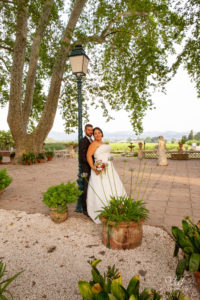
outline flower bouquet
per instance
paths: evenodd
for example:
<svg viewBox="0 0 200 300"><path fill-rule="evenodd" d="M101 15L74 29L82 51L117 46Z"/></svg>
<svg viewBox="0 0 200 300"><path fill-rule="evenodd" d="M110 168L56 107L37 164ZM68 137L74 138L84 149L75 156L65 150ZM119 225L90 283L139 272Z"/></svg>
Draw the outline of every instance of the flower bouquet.
<svg viewBox="0 0 200 300"><path fill-rule="evenodd" d="M103 172L104 171L105 173L107 164L103 163L102 160L97 160L99 161L96 161L94 165L96 170L100 173L99 174Z"/></svg>

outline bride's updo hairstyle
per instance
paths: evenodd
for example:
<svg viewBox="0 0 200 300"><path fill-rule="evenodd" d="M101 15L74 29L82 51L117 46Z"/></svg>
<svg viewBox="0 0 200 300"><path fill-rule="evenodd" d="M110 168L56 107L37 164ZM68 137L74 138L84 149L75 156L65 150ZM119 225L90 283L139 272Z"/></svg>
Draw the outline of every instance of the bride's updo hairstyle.
<svg viewBox="0 0 200 300"><path fill-rule="evenodd" d="M103 138L103 132L99 127L95 127L93 130L93 136L95 131L95 130L99 130L101 133Z"/></svg>

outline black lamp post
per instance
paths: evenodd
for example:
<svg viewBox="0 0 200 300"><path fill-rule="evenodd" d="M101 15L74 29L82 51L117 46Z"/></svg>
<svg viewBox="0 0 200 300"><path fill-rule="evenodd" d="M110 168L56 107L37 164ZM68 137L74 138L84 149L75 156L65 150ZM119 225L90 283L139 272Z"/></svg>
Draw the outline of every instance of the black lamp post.
<svg viewBox="0 0 200 300"><path fill-rule="evenodd" d="M82 125L82 98L81 94L82 84L82 76L85 76L87 72L88 65L89 59L82 47L81 45L76 45L74 51L73 49L71 53L69 56L72 70L73 74L77 77L78 95L78 143L79 143L83 136ZM80 156L78 153L79 169L78 178L77 182L80 190L83 190L83 180L81 176L82 172L81 164L80 160ZM81 200L79 197L77 204L76 211L78 212L82 212L83 210Z"/></svg>

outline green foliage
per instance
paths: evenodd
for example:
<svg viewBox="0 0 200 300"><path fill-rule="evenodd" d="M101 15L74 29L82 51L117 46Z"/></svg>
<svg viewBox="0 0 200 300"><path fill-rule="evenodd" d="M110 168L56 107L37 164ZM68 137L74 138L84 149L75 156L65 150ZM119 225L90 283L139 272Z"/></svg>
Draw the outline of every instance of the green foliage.
<svg viewBox="0 0 200 300"><path fill-rule="evenodd" d="M130 197L126 196L122 197L111 197L111 199L108 205L103 207L102 210L98 210L99 214L97 217L102 218L106 218L107 224L111 221L116 222L116 225L123 221L127 222L134 221L138 222L138 223L143 219L147 219L148 217L148 210L149 209L145 208L145 203L141 201L133 201L135 200Z"/></svg>
<svg viewBox="0 0 200 300"><path fill-rule="evenodd" d="M45 151L45 156L48 157L54 157L55 154L54 151Z"/></svg>
<svg viewBox="0 0 200 300"><path fill-rule="evenodd" d="M7 131L7 132L2 130L1 132L0 130L0 149L5 150L10 150L10 148L14 146L14 141L12 136L10 132L11 131Z"/></svg>
<svg viewBox="0 0 200 300"><path fill-rule="evenodd" d="M7 170L6 169L2 169L1 171L0 169L0 190L2 190L6 188L12 181L12 178L7 174Z"/></svg>
<svg viewBox="0 0 200 300"><path fill-rule="evenodd" d="M36 156L33 152L29 152L27 153L23 153L22 158L22 162L24 163L28 163L29 165L36 162Z"/></svg>
<svg viewBox="0 0 200 300"><path fill-rule="evenodd" d="M130 148L128 146L131 144L129 143L110 143L110 145L112 149L112 151L130 151ZM156 148L154 147L158 145L157 143L145 143L145 150L153 150ZM167 150L171 150L178 147L178 143L166 143L166 146ZM134 150L138 150L139 148L137 143L133 143L134 147L135 146Z"/></svg>
<svg viewBox="0 0 200 300"><path fill-rule="evenodd" d="M66 149L65 144L63 143L45 143L44 147L45 151L52 150L52 151L55 150L62 150Z"/></svg>
<svg viewBox="0 0 200 300"><path fill-rule="evenodd" d="M75 30L72 34L73 43L82 43L91 59L90 66L93 74L88 74L83 93L83 116L87 120L87 109L88 105L100 106L105 117L109 119L108 106L113 110L119 110L123 108L129 112L133 129L138 132L142 131L142 119L148 108L152 108L151 90L159 87L162 91L169 79L167 74L171 71L167 59L170 53L175 53L174 44L182 41L188 29L190 33L192 24L197 24L194 13L192 9L196 4L190 0L189 16L182 10L171 1L158 1L148 0L124 1L100 0L96 1L88 0L84 7ZM34 120L38 121L47 101L46 82L50 81L54 64L62 45L61 40L65 25L61 18L65 9L65 21L69 18L75 1L70 1L66 8L63 0L56 0L53 5L47 22L45 22L44 35L40 47L37 69L29 128L35 128ZM0 38L4 56L0 63L0 101L3 106L9 99L10 72L12 68L12 57L16 31L16 15L20 8L15 2L12 6L9 1L4 1L0 4L1 22L4 30L0 32ZM71 74L69 63L60 66L65 72L60 99L60 104L66 124L66 132L77 126L77 99L76 80ZM27 75L29 66L32 62L30 56L34 38L40 23L40 19L44 5L44 1L38 0L27 2L28 8L28 23L23 83L21 88L22 100L26 91ZM198 58L196 43L196 34L191 42L196 48L195 54ZM196 58L194 75L198 73L198 62ZM176 71L178 64L172 69ZM197 75L194 79L198 81Z"/></svg>
<svg viewBox="0 0 200 300"><path fill-rule="evenodd" d="M0 262L0 299L4 300L8 300L8 299L5 295L5 294L9 294L10 295L12 299L14 299L10 291L8 290L7 289L8 285L20 275L23 271L20 272L9 278L6 279L2 277L4 277L7 271L6 268L6 264L3 263L1 259Z"/></svg>
<svg viewBox="0 0 200 300"><path fill-rule="evenodd" d="M45 154L43 153L38 153L37 158L38 160L43 159L45 159Z"/></svg>
<svg viewBox="0 0 200 300"><path fill-rule="evenodd" d="M75 202L82 193L78 188L76 184L76 182L71 182L69 180L67 184L62 183L59 185L49 187L45 193L43 195L43 203L47 205L50 208L57 208L61 210L65 209L68 203L69 204Z"/></svg>
<svg viewBox="0 0 200 300"><path fill-rule="evenodd" d="M188 136L187 140L193 140L194 139L194 135L193 130L191 130Z"/></svg>
<svg viewBox="0 0 200 300"><path fill-rule="evenodd" d="M198 132L194 135L194 139L200 141L200 132Z"/></svg>
<svg viewBox="0 0 200 300"><path fill-rule="evenodd" d="M153 289L146 288L140 293L140 277L137 275L131 278L127 287L128 288L123 287L121 273L116 269L114 264L112 267L108 266L106 271L103 276L97 268L97 266L102 260L94 258L94 261L88 261L92 268L91 272L92 276L92 280L88 282L82 280L78 282L78 286L83 300L158 300L162 299L160 293ZM183 294L179 291L175 291L172 293L167 293L168 297L167 300L189 300L189 298L185 298ZM177 298L174 296L177 295Z"/></svg>
<svg viewBox="0 0 200 300"><path fill-rule="evenodd" d="M187 297L185 297L183 293L181 292L183 291L177 290L170 292L166 292L167 299L170 300L191 300Z"/></svg>
<svg viewBox="0 0 200 300"><path fill-rule="evenodd" d="M182 138L179 142L179 144L185 144L186 142L186 141L182 136Z"/></svg>
<svg viewBox="0 0 200 300"><path fill-rule="evenodd" d="M186 142L186 144L191 146L193 143L197 143L195 144L200 145L200 141L196 140L190 140Z"/></svg>
<svg viewBox="0 0 200 300"><path fill-rule="evenodd" d="M10 154L10 158L14 158L15 156L15 152L11 152Z"/></svg>
<svg viewBox="0 0 200 300"><path fill-rule="evenodd" d="M186 217L182 222L182 230L175 226L172 226L172 233L175 239L176 243L175 245L174 256L177 256L180 248L181 248L184 254L184 257L178 263L176 270L176 274L178 281L183 275L185 270L189 271L193 273L197 271L200 271L200 223L199 221L198 225L194 224L189 217Z"/></svg>

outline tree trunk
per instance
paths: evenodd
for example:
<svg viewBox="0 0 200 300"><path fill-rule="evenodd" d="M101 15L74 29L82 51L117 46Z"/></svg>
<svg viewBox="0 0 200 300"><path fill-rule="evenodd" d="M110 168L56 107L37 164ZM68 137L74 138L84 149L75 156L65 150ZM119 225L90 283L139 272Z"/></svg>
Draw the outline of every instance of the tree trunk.
<svg viewBox="0 0 200 300"><path fill-rule="evenodd" d="M30 67L27 85L26 95L24 104L24 108L22 108L22 84L26 47L27 25L27 20L28 12L26 0L19 0L20 6L18 9L17 20L17 26L16 39L14 49L13 63L11 75L11 80L10 97L8 119L9 126L15 142L16 155L15 158L15 163L21 163L21 158L23 153L32 152L36 154L43 151L43 143L52 127L56 113L65 66L65 64L71 50L71 44L72 36L80 15L87 1L88 0L76 0L73 8L61 42L60 52L55 62L48 95L45 107L38 125L31 134L26 134L27 126L33 95L33 88L35 80L36 66L38 56L38 52L41 39L44 33L43 28L38 33L38 41L35 39L32 52L30 59ZM47 13L44 16L46 21L39 25L45 27L45 23L48 18ZM46 3L52 3L52 0L46 0Z"/></svg>

